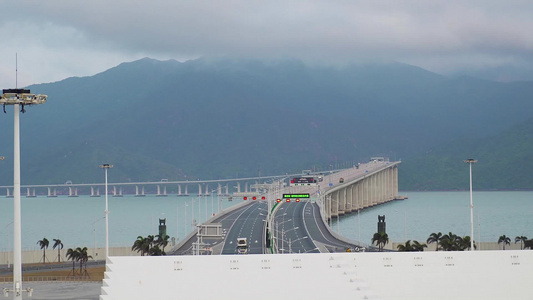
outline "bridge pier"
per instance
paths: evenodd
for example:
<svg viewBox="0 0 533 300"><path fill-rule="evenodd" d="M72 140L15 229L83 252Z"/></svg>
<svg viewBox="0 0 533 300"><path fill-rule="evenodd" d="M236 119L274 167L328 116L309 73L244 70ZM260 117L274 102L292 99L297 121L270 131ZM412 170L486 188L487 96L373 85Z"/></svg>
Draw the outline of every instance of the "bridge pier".
<svg viewBox="0 0 533 300"><path fill-rule="evenodd" d="M163 193L161 193L161 189L160 185L157 185L157 192L156 196L159 197L164 196L162 197L167 196L166 185L163 185Z"/></svg>
<svg viewBox="0 0 533 300"><path fill-rule="evenodd" d="M119 187L118 192L117 194L117 190L116 186L113 186L113 197L120 197L124 196L122 194L122 187Z"/></svg>
<svg viewBox="0 0 533 300"><path fill-rule="evenodd" d="M47 197L57 197L56 188L53 188L53 193L52 190L49 186L48 188L48 192Z"/></svg>
<svg viewBox="0 0 533 300"><path fill-rule="evenodd" d="M11 191L8 187L6 190L6 197L8 197L9 198L14 196L11 194Z"/></svg>
<svg viewBox="0 0 533 300"><path fill-rule="evenodd" d="M36 197L35 190L35 188L32 189L28 188L27 189L26 197Z"/></svg>
<svg viewBox="0 0 533 300"><path fill-rule="evenodd" d="M326 220L343 215L351 212L370 207L391 201L397 198L398 194L398 173L397 162L392 165L371 173L366 172L362 177L352 182L348 182L326 192L323 205Z"/></svg>
<svg viewBox="0 0 533 300"><path fill-rule="evenodd" d="M96 192L95 194L95 189L92 185L91 187L91 195L89 196L94 197L100 197L100 195L99 188L96 188Z"/></svg>
<svg viewBox="0 0 533 300"><path fill-rule="evenodd" d="M220 183L218 183L217 191L217 195L220 196L222 196L222 187Z"/></svg>
<svg viewBox="0 0 533 300"><path fill-rule="evenodd" d="M206 184L205 189L205 194L203 195L208 196L210 195L208 184Z"/></svg>
<svg viewBox="0 0 533 300"><path fill-rule="evenodd" d="M145 190L144 186L141 186L141 191L139 194L139 186L136 185L135 188L136 192L135 197L141 197L145 196Z"/></svg>
<svg viewBox="0 0 533 300"><path fill-rule="evenodd" d="M198 184L198 196L202 196L202 188L201 184Z"/></svg>
<svg viewBox="0 0 533 300"><path fill-rule="evenodd" d="M69 186L69 193L68 197L78 197L78 192L77 187L75 187Z"/></svg>

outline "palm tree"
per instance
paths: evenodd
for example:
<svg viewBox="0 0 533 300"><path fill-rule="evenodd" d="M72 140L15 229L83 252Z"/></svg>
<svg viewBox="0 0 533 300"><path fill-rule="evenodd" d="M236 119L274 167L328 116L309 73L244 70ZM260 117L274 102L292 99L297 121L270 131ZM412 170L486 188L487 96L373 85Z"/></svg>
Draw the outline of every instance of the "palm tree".
<svg viewBox="0 0 533 300"><path fill-rule="evenodd" d="M463 251L465 250L469 250L471 249L471 245L470 236L466 236L462 238L461 237L459 244L459 250ZM477 247L474 240L474 249L478 248Z"/></svg>
<svg viewBox="0 0 533 300"><path fill-rule="evenodd" d="M87 247L83 247L83 248L78 247L76 250L79 254L80 269L80 274L82 274L82 268L85 263L85 270L84 274L87 274L86 267L87 269L87 261L93 256L88 255L88 251Z"/></svg>
<svg viewBox="0 0 533 300"><path fill-rule="evenodd" d="M162 255L166 255L165 251L164 251L166 246L168 245L170 237L167 235L165 235L162 239L160 235L156 235L157 239L155 242L155 245L159 246L161 250L162 254Z"/></svg>
<svg viewBox="0 0 533 300"><path fill-rule="evenodd" d="M412 241L408 240L403 244L399 244L397 247L398 251L405 252L413 251L412 250L411 242Z"/></svg>
<svg viewBox="0 0 533 300"><path fill-rule="evenodd" d="M523 236L516 236L515 239L515 245L518 242L522 243L521 244L521 250L522 250L525 248L523 247L525 242L527 241L527 237Z"/></svg>
<svg viewBox="0 0 533 300"><path fill-rule="evenodd" d="M73 270L72 276L75 276L75 262L77 262L79 260L80 254L76 249L69 248L67 251L66 256L68 260L72 260L73 266L72 272Z"/></svg>
<svg viewBox="0 0 533 300"><path fill-rule="evenodd" d="M500 236L498 240L498 244L502 243L503 245L503 250L505 250L505 244L510 245L511 239L505 235L501 235L503 236Z"/></svg>
<svg viewBox="0 0 533 300"><path fill-rule="evenodd" d="M524 243L524 249L527 249L528 248L533 250L533 239L528 239L530 240L526 240Z"/></svg>
<svg viewBox="0 0 533 300"><path fill-rule="evenodd" d="M155 245L149 249L149 255L152 256L158 256L165 255L163 250L157 245Z"/></svg>
<svg viewBox="0 0 533 300"><path fill-rule="evenodd" d="M414 240L412 245L413 251L422 252L424 251L424 248L427 248L427 244L420 244L418 241Z"/></svg>
<svg viewBox="0 0 533 300"><path fill-rule="evenodd" d="M38 241L37 243L43 251L43 263L46 263L46 257L45 252L49 245L49 243L48 239L44 238L43 239Z"/></svg>
<svg viewBox="0 0 533 300"><path fill-rule="evenodd" d="M440 232L436 233L431 233L429 237L426 242L428 243L426 244L436 243L436 251L440 250L439 249L439 244L443 235L441 234L443 233Z"/></svg>
<svg viewBox="0 0 533 300"><path fill-rule="evenodd" d="M60 262L60 252L63 247L63 244L61 240L59 239L53 239L54 243L53 248L54 250L57 246L58 250L58 262Z"/></svg>
<svg viewBox="0 0 533 300"><path fill-rule="evenodd" d="M399 244L397 247L398 251L405 252L409 252L414 251L410 240L408 240L404 243L406 244Z"/></svg>
<svg viewBox="0 0 533 300"><path fill-rule="evenodd" d="M389 241L388 235L386 233L382 232L377 232L379 233L375 233L372 239L372 244L376 244L378 247L379 251L382 251L385 244L387 244Z"/></svg>
<svg viewBox="0 0 533 300"><path fill-rule="evenodd" d="M137 241L136 239L132 247L132 251L134 250L141 253L141 256L143 256L147 253L149 252L150 246L148 239L141 236L138 236Z"/></svg>
<svg viewBox="0 0 533 300"><path fill-rule="evenodd" d="M462 238L456 235L451 232L447 233L449 234L444 234L441 239L440 243L443 250L446 251L455 251L460 250L460 246L462 239Z"/></svg>

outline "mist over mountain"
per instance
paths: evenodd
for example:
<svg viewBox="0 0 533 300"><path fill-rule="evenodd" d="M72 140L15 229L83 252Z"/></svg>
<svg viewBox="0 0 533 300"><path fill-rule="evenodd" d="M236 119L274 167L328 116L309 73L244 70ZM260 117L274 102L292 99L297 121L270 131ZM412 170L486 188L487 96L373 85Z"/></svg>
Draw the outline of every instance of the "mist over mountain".
<svg viewBox="0 0 533 300"><path fill-rule="evenodd" d="M130 181L232 178L236 177L286 173L312 168L322 170L349 165L375 155L382 155L405 160L401 167L409 171L408 160L415 167L418 155L425 155L428 150L453 140L489 138L533 117L533 85L529 82L502 83L466 77L449 78L412 66L401 64L371 64L340 67L309 66L295 60L263 62L255 60L201 59L184 62L145 59L126 63L90 77L70 78L57 82L30 86L32 93L48 94L48 103L30 108L21 117L22 184L62 183L68 180L79 183L102 182L103 173L97 166L104 162L116 165L110 172L110 182ZM0 185L12 185L12 161L13 119L12 107L8 107L0 122L1 155L6 156L0 169ZM401 176L414 179L414 169ZM405 181L411 188L416 185Z"/></svg>

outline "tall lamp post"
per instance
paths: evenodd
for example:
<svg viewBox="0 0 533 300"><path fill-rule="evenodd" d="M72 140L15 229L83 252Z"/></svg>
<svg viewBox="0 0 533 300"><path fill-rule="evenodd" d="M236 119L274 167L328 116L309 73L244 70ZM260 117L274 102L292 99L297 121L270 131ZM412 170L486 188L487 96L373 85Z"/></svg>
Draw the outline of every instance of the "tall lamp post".
<svg viewBox="0 0 533 300"><path fill-rule="evenodd" d="M464 160L464 162L469 164L470 174L470 206L471 236L470 235L471 239L470 238L471 246L471 251L474 251L474 229L473 210L474 206L473 205L473 200L472 181L472 164L477 163L477 160L471 158L469 159Z"/></svg>
<svg viewBox="0 0 533 300"><path fill-rule="evenodd" d="M3 93L0 102L3 106L5 113L5 105L14 105L14 178L14 187L13 191L14 201L14 236L13 255L14 259L13 264L13 290L4 288L3 291L6 297L10 291L14 293L14 299L22 299L22 274L21 227L21 199L20 191L21 187L20 178L20 138L19 111L25 112L24 106L35 105L45 103L47 99L47 95L39 95L31 94L29 89L20 89L3 89ZM29 288L25 290L31 295L33 289Z"/></svg>
<svg viewBox="0 0 533 300"><path fill-rule="evenodd" d="M105 177L105 212L104 210L105 216L105 227L106 235L105 240L106 238L105 253L105 257L106 261L107 261L109 254L109 221L108 214L109 216L108 203L108 178L107 173L108 169L113 168L113 165L109 164L103 164L99 166L100 168L104 169Z"/></svg>

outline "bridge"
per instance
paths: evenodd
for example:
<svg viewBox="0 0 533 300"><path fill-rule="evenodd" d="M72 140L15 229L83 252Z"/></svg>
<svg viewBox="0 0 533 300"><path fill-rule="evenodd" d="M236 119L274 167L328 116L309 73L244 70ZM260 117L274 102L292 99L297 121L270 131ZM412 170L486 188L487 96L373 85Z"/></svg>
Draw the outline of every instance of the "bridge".
<svg viewBox="0 0 533 300"><path fill-rule="evenodd" d="M160 181L138 182L108 183L109 194L116 197L121 197L126 193L141 197L151 193L157 196L169 196L168 189L176 189L176 196L189 196L189 185L194 190L194 194L207 196L211 193L215 193L220 196L228 196L234 193L239 194L247 194L253 192L252 187L252 183L264 180L269 180L289 176L287 175L276 175L272 176L266 176L228 179L171 181L164 179ZM35 197L40 194L50 197L56 197L59 195L67 195L70 197L76 197L82 194L86 194L92 197L99 197L105 194L105 183L75 183L68 181L61 184L27 185L21 185L21 189L26 192L21 194L30 197ZM6 197L13 197L13 186L0 186L0 190L6 190Z"/></svg>
<svg viewBox="0 0 533 300"><path fill-rule="evenodd" d="M320 181L308 184L287 184L287 178L275 178L268 183L255 185L254 188L259 191L256 197L246 197L242 204L212 218L203 224L218 224L220 236L205 233L210 229L200 226L198 231L190 234L170 252L175 255L192 254L236 254L236 238L246 238L249 246L248 253L252 254L271 253L321 253L353 251L373 251L374 248L360 241L351 241L333 232L328 225L332 218L338 218L345 214L398 199L398 179L397 170L399 162L373 161L339 171L326 174L320 177ZM309 195L309 198L283 198L283 194L302 195Z"/></svg>

